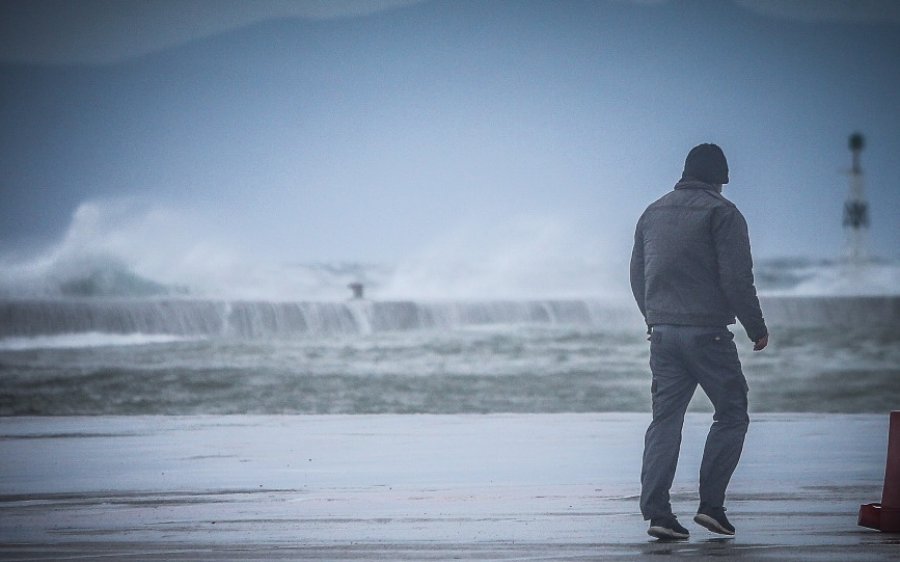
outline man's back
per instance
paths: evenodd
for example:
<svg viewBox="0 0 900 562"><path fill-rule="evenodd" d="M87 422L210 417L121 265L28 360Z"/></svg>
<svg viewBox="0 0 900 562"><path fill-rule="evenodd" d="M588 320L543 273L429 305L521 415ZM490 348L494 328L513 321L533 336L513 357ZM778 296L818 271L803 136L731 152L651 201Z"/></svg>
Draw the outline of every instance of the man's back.
<svg viewBox="0 0 900 562"><path fill-rule="evenodd" d="M765 327L753 283L752 262L746 222L734 204L721 195L714 185L694 180L682 180L670 192L649 206L638 221L631 267L632 290L648 325L667 324L705 326L722 326L733 324L737 314L753 342L765 335Z"/></svg>

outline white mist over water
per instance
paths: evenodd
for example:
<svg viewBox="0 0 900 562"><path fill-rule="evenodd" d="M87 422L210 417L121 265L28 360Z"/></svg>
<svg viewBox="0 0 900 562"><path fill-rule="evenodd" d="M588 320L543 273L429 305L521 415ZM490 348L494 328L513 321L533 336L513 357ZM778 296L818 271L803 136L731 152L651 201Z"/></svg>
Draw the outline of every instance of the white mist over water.
<svg viewBox="0 0 900 562"><path fill-rule="evenodd" d="M68 230L58 243L31 258L3 264L2 292L12 296L62 296L68 288L93 282L98 293L128 296L130 287L113 285L131 282L145 287L147 293L163 291L166 287L200 285L237 268L238 264L235 254L205 240L192 217L164 208L141 205L133 201L84 202L74 213ZM85 286L83 291L92 296Z"/></svg>
<svg viewBox="0 0 900 562"><path fill-rule="evenodd" d="M764 294L775 296L867 296L896 295L900 294L900 264L896 263L876 261L865 263L852 263L844 261L828 262L808 262L804 260L794 260L784 263L774 262L780 265L782 277L789 277L793 284L766 288ZM779 267L772 264L763 264L770 269Z"/></svg>
<svg viewBox="0 0 900 562"><path fill-rule="evenodd" d="M211 298L255 299L260 300L346 298L346 283L355 280L356 275L346 274L343 284L330 288L335 276L326 271L290 267L250 257L225 235L221 235L222 227L195 213L130 201L94 202L82 203L74 213L71 224L60 242L31 258L3 262L0 295L13 297L108 296L137 296L184 295Z"/></svg>
<svg viewBox="0 0 900 562"><path fill-rule="evenodd" d="M589 229L558 216L520 216L491 220L460 220L459 226L436 240L421 240L419 252L390 265L347 262L301 264L285 248L266 248L265 254L253 249L253 232L238 236L199 213L129 200L86 202L79 206L64 237L51 247L26 258L0 257L0 298L109 297L185 297L215 299L274 301L344 301L350 296L349 283L364 283L367 297L376 300L462 301L475 300L587 299L630 303L627 264L631 246L613 248L605 240L584 234ZM809 296L900 295L900 263L873 262L854 269L842 263L801 259L757 260L756 274L761 295Z"/></svg>
<svg viewBox="0 0 900 562"><path fill-rule="evenodd" d="M622 276L625 260L613 269L601 242L577 233L577 227L557 217L533 216L466 223L436 241L421 240L419 253L395 264L331 263L298 264L288 250L267 248L263 258L252 247L252 232L239 241L232 235L223 235L221 226L189 212L130 201L96 201L80 204L65 235L56 245L26 259L1 258L0 296L19 297L188 295L201 298L285 301L290 300L343 300L351 296L347 284L361 281L366 287L366 296L376 299L472 300L477 299L586 298L626 294Z"/></svg>
<svg viewBox="0 0 900 562"><path fill-rule="evenodd" d="M432 300L567 298L606 298L627 296L627 290L623 282L624 260L619 256L620 266L616 268L604 241L581 234L577 226L552 216L519 216L489 224L465 224L432 243L416 256L398 266L380 292L387 298L414 298Z"/></svg>

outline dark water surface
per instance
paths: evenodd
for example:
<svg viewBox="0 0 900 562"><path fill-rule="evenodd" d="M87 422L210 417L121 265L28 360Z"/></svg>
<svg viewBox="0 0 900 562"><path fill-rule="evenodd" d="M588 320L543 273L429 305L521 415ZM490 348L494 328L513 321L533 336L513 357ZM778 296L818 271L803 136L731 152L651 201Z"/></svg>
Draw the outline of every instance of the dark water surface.
<svg viewBox="0 0 900 562"><path fill-rule="evenodd" d="M560 412L649 411L648 347L639 316L633 307L592 301L376 302L291 303L132 299L9 300L0 302L0 415L132 414ZM900 406L900 297L764 298L771 334L770 348L754 354L740 325L734 326L755 412L883 412ZM691 408L709 411L709 404L699 392Z"/></svg>

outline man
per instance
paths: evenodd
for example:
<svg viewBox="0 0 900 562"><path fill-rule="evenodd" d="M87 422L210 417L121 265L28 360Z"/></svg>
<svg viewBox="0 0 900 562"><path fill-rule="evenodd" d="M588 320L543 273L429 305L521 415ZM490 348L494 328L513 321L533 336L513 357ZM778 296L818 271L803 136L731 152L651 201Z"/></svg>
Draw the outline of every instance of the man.
<svg viewBox="0 0 900 562"><path fill-rule="evenodd" d="M728 183L728 165L722 150L714 144L700 144L687 155L682 178L669 193L650 205L640 217L636 230L630 269L632 291L648 327L652 378L652 421L646 432L641 481L642 489L640 507L645 520L650 520L649 534L660 539L688 539L689 531L679 524L672 511L669 494L677 466L684 415L698 383L709 398L715 411L701 463L699 486L700 504L694 521L716 533L733 536L735 531L725 515L725 491L740 457L749 420L747 410L747 387L729 326L739 319L758 352L768 344L768 334L755 289L747 224L737 207L721 195L722 186Z"/></svg>

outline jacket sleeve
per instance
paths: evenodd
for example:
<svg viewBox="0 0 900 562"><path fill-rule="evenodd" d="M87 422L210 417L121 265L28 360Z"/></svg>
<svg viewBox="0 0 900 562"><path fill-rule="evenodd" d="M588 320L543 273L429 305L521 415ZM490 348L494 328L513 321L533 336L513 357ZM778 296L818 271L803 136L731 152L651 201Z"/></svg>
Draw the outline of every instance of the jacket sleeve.
<svg viewBox="0 0 900 562"><path fill-rule="evenodd" d="M633 295L640 310L646 320L645 299L645 278L643 236L641 221L639 219L634 236L634 244L631 257L630 266L630 282Z"/></svg>
<svg viewBox="0 0 900 562"><path fill-rule="evenodd" d="M745 329L749 338L755 342L767 334L767 328L764 320L754 284L753 267L748 230L745 219L735 206L718 208L714 216L712 228L718 264L719 282L732 310Z"/></svg>

